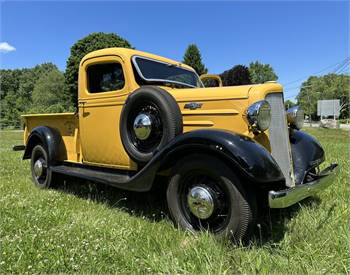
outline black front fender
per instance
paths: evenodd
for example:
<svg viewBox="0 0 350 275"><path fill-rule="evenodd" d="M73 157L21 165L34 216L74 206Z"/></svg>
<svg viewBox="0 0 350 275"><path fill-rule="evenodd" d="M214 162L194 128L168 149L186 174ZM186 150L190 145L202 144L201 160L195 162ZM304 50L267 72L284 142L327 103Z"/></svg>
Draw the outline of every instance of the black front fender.
<svg viewBox="0 0 350 275"><path fill-rule="evenodd" d="M312 169L316 167L320 164L325 160L325 154L323 149L320 144L315 138L308 134L304 132L296 130L292 130L290 134L290 141L293 161L294 167L294 172L295 180L296 184L302 184L304 180L306 174Z"/></svg>
<svg viewBox="0 0 350 275"><path fill-rule="evenodd" d="M42 144L47 151L49 160L50 163L54 163L58 158L60 154L65 153L65 150L61 135L58 131L50 127L46 126L38 126L33 129L30 134L28 138L23 157L23 159L27 159L31 158L31 153L33 148L38 144Z"/></svg>
<svg viewBox="0 0 350 275"><path fill-rule="evenodd" d="M150 162L157 161L162 162L163 167L173 163L176 160L192 152L202 152L214 155L225 160L232 169L236 169L242 173L253 182L258 182L263 183L284 181L284 177L278 165L269 152L262 146L251 139L241 135L232 132L221 130L198 130L189 132L179 136L169 143L166 147L156 154L155 159Z"/></svg>

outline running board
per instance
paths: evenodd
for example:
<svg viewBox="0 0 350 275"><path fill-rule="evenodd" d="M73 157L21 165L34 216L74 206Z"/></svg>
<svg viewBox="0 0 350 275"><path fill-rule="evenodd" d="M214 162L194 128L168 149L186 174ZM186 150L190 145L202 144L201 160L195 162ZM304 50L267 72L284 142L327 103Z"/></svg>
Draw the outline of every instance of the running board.
<svg viewBox="0 0 350 275"><path fill-rule="evenodd" d="M133 191L137 191L141 192L150 190L153 181L148 177L143 177L139 175L144 173L128 174L123 171L109 169L104 171L96 169L89 167L80 167L65 165L58 165L56 166L51 166L52 172L69 176L76 177L88 180L109 185L123 189Z"/></svg>

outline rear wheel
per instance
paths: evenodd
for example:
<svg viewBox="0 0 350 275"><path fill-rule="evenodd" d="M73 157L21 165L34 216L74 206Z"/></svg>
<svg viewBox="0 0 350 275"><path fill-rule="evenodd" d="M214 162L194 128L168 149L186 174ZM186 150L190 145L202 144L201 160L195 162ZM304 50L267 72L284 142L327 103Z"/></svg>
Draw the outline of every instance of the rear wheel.
<svg viewBox="0 0 350 275"><path fill-rule="evenodd" d="M211 156L198 154L189 156L183 159L174 167L167 191L167 199L169 210L174 222L181 227L190 231L207 230L214 233L220 237L227 237L236 240L245 239L249 234L255 222L256 203L253 196L248 194L242 187L240 180L226 164L221 160Z"/></svg>
<svg viewBox="0 0 350 275"><path fill-rule="evenodd" d="M32 178L35 185L40 188L47 188L51 186L52 182L52 172L49 166L48 157L48 156L47 152L42 145L37 145L33 148L31 158L31 168Z"/></svg>

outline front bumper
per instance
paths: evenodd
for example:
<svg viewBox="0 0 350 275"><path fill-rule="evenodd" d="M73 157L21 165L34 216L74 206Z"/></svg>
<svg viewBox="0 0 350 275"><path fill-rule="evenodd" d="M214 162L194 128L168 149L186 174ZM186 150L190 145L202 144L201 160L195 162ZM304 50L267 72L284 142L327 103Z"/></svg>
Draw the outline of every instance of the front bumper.
<svg viewBox="0 0 350 275"><path fill-rule="evenodd" d="M292 188L287 189L278 191L269 191L268 195L269 207L272 208L285 208L290 206L304 199L313 195L329 186L331 184L338 173L339 169L338 164L332 164L328 167L320 172L315 180L307 183L298 185Z"/></svg>

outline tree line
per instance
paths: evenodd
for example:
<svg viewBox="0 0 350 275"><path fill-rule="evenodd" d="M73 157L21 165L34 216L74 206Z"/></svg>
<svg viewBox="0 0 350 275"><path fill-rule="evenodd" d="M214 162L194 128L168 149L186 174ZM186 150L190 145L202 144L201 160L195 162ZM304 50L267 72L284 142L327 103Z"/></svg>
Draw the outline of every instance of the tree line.
<svg viewBox="0 0 350 275"><path fill-rule="evenodd" d="M77 102L78 78L79 63L83 56L92 51L104 48L115 47L133 48L130 42L114 33L100 33L91 34L79 40L71 47L70 54L66 64L66 70L62 73L53 63L46 63L30 68L10 70L0 70L1 81L0 100L0 127L21 127L20 115L27 113L46 113L75 111ZM340 98L343 106L342 117L348 117L349 87L349 76L333 74L320 77L311 77L305 82L297 98L299 103L315 117L317 99ZM255 61L246 66L242 64L238 64L219 74L222 79L224 86L230 86L263 83L267 81L276 81L278 77L271 65ZM208 70L202 60L202 56L196 44L190 44L185 51L183 62L194 68L199 75L206 74ZM295 103L289 101L288 106Z"/></svg>
<svg viewBox="0 0 350 275"><path fill-rule="evenodd" d="M260 63L259 61L255 61L250 63L248 67L244 65L239 64L234 66L230 69L223 72L219 74L222 80L224 86L232 86L241 85L256 84L263 83L267 81L276 81L278 77L271 66L272 65ZM203 63L202 60L201 54L196 44L190 44L186 50L184 56L183 63L188 65L195 69L198 75L206 74L208 70Z"/></svg>
<svg viewBox="0 0 350 275"><path fill-rule="evenodd" d="M0 118L0 124L3 129L10 126L15 127L20 127L20 115L27 113L54 112L62 112L72 110L69 102L66 97L65 93L63 93L65 85L63 73L58 70L57 66L51 63L45 63L30 69L0 70L1 80L1 92L0 97L1 101Z"/></svg>
<svg viewBox="0 0 350 275"><path fill-rule="evenodd" d="M339 74L332 73L322 76L310 76L306 81L302 83L300 91L297 97L298 104L304 109L305 114L309 115L313 120L317 119L317 101L320 100L335 99L339 99L341 107L340 112L340 118L345 119L349 118L349 102L350 80L350 76L345 74Z"/></svg>

